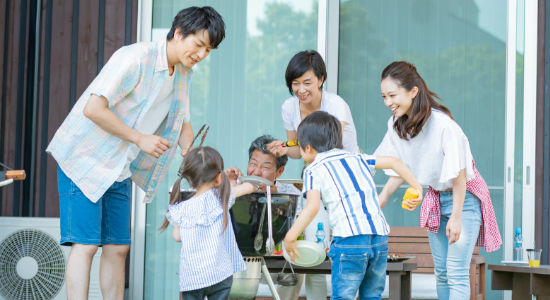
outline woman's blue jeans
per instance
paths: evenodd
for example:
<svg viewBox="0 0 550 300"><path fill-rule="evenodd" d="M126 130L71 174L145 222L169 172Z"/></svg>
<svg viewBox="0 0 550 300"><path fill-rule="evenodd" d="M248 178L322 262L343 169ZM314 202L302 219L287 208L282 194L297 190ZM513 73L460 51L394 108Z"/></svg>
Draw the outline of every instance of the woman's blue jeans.
<svg viewBox="0 0 550 300"><path fill-rule="evenodd" d="M441 220L438 234L429 233L429 240L434 261L434 272L436 276L438 299L443 300L465 300L470 299L470 290L469 273L470 263L475 246L479 233L482 220L481 207L481 202L476 196L467 191L464 202L461 218L461 225L462 229L459 240L450 245L446 233L447 224L452 212L453 206L453 194L450 190L446 192L440 192Z"/></svg>

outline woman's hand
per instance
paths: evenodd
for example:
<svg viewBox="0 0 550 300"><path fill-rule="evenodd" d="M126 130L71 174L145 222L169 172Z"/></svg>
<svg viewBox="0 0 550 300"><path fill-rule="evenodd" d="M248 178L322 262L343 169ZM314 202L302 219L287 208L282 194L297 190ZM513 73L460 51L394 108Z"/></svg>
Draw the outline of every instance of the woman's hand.
<svg viewBox="0 0 550 300"><path fill-rule="evenodd" d="M289 147L284 147L280 145L284 142L283 141L277 140L272 142L267 145L267 150L277 157L279 157L287 154L289 150Z"/></svg>
<svg viewBox="0 0 550 300"><path fill-rule="evenodd" d="M386 205L388 200L388 196L383 192L379 194L379 202L380 208L382 208Z"/></svg>
<svg viewBox="0 0 550 300"><path fill-rule="evenodd" d="M300 254L298 252L297 248L297 244L296 239L285 237L284 241L283 239L284 246L290 258L292 263L295 263L295 255L299 258L301 258Z"/></svg>
<svg viewBox="0 0 550 300"><path fill-rule="evenodd" d="M461 222L460 220L464 203L466 191L466 174L465 169L462 169L457 177L453 179L453 205L452 212L447 225L447 229L446 233L449 240L449 245L450 245L459 240L461 232Z"/></svg>
<svg viewBox="0 0 550 300"><path fill-rule="evenodd" d="M410 199L405 201L405 204L409 207L404 209L410 211L414 211L416 207L420 205L422 203L423 197L423 193L422 189L418 190L419 189L415 189L418 191L419 196L415 199Z"/></svg>
<svg viewBox="0 0 550 300"><path fill-rule="evenodd" d="M451 215L447 224L446 231L446 235L449 240L449 245L453 244L454 243L459 240L461 232L461 222L460 218L456 218Z"/></svg>

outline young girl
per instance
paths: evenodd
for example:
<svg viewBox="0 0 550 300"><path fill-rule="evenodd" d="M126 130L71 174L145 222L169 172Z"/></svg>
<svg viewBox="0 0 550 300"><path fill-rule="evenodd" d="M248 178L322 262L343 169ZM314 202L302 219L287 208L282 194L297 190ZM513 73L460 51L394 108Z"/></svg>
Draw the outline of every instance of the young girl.
<svg viewBox="0 0 550 300"><path fill-rule="evenodd" d="M420 220L420 226L429 229L429 239L434 261L434 270L437 281L438 299L470 299L469 265L475 246L484 246L486 252L497 251L502 243L488 189L484 180L476 169L467 138L446 107L435 101L438 96L430 91L414 66L407 62L400 61L390 64L382 72L381 90L385 105L392 110L393 115L388 122L388 130L381 144L375 152L374 156L392 156L401 159L410 169L422 186L429 186L422 205ZM385 205L388 198L404 181L393 172L385 171L390 177L379 197L381 206ZM421 202L409 202L408 206L417 206Z"/></svg>
<svg viewBox="0 0 550 300"><path fill-rule="evenodd" d="M246 269L243 257L238 249L228 211L235 202L235 198L259 190L248 182L231 188L228 178L224 171L223 157L214 149L206 146L194 149L185 156L182 175L196 191L192 198L182 201L177 197L171 198L166 217L159 230L165 230L170 222L174 225L173 236L174 240L182 243L179 272L179 281L182 300L203 300L205 296L210 300L229 299L234 273Z"/></svg>

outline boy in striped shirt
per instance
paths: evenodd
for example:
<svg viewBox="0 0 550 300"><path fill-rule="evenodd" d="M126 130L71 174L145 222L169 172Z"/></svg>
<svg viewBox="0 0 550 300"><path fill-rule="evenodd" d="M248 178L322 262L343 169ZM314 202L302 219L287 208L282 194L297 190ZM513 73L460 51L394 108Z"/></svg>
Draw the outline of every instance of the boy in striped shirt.
<svg viewBox="0 0 550 300"><path fill-rule="evenodd" d="M311 114L303 120L298 129L297 135L300 142L300 153L309 166L304 170L304 179L303 194L307 204L284 239L285 247L293 262L295 255L300 257L296 247L296 239L316 215L322 201L329 214L329 221L333 236L331 247L328 255L331 260L332 284L332 299L353 299L359 290L359 299L380 299L384 289L388 249L387 243L389 231L389 227L381 210L375 184L371 174L374 169L392 169L408 183L419 192L419 198L414 200L415 208L422 200L422 188L411 172L400 159L392 157L377 157L360 154L353 154L342 150L342 129L339 120L325 112L319 111Z"/></svg>

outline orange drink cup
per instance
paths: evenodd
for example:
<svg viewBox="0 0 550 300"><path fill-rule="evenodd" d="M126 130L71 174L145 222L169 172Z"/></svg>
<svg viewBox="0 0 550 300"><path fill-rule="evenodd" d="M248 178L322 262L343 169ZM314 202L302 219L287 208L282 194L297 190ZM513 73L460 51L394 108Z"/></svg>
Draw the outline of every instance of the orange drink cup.
<svg viewBox="0 0 550 300"><path fill-rule="evenodd" d="M540 259L542 251L542 249L526 249L527 252L529 264L530 267L539 267L540 265Z"/></svg>

